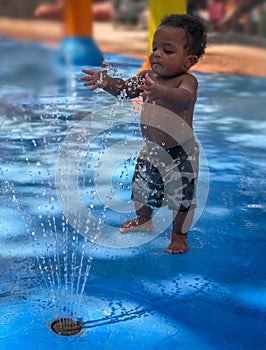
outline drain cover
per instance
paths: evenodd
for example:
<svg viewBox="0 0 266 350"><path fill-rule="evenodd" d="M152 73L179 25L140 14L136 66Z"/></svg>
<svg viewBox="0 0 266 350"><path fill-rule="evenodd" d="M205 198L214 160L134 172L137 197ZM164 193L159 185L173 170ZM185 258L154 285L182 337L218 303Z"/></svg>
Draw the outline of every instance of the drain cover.
<svg viewBox="0 0 266 350"><path fill-rule="evenodd" d="M71 318L57 318L52 322L50 326L53 331L58 334L64 336L70 336L78 334L82 329L83 328L83 324L82 323Z"/></svg>

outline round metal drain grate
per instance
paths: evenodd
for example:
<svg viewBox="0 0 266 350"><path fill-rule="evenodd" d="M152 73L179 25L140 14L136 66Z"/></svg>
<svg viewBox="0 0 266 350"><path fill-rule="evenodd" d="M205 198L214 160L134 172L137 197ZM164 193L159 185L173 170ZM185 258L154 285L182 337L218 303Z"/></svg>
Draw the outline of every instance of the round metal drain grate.
<svg viewBox="0 0 266 350"><path fill-rule="evenodd" d="M53 331L58 334L64 336L70 336L78 334L82 329L83 328L83 324L80 322L70 318L57 318L50 324L52 331Z"/></svg>

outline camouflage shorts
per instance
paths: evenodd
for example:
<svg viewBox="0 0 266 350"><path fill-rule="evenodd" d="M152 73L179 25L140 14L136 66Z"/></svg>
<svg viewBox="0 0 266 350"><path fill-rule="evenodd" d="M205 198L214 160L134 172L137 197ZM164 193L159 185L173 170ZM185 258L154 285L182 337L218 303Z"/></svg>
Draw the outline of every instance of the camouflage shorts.
<svg viewBox="0 0 266 350"><path fill-rule="evenodd" d="M138 203L149 206L153 208L158 208L167 205L169 209L180 212L184 212L196 207L196 186L198 174L199 160L199 145L193 138L185 143L183 146L177 146L166 150L157 146L145 144L138 157L134 173L132 185L132 200Z"/></svg>

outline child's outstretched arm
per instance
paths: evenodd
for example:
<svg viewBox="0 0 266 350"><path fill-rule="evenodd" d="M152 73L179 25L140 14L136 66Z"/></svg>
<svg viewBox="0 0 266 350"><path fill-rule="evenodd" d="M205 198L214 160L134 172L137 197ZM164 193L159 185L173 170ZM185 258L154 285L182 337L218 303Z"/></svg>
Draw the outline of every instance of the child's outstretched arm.
<svg viewBox="0 0 266 350"><path fill-rule="evenodd" d="M110 77L107 73L106 65L104 61L102 65L102 70L93 70L83 69L82 72L88 75L79 78L84 82L84 86L91 86L90 89L92 91L98 88L102 88L109 93L115 96L119 96L119 95L123 98L134 98L139 96L140 91L138 88L138 84L140 84L140 80L139 76L131 78L127 80L124 80L120 78Z"/></svg>

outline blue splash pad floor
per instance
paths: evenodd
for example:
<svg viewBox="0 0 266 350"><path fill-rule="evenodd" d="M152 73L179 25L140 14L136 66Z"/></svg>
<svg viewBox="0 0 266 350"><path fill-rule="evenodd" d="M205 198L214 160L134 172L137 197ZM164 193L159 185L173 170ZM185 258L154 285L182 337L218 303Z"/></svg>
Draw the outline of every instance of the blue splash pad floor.
<svg viewBox="0 0 266 350"><path fill-rule="evenodd" d="M71 337L62 337L52 332L49 327L55 315L46 289L37 273L29 270L29 266L34 266L34 262L28 259L13 259L2 261L2 266L8 274L9 278L5 277L5 272L1 270L1 335L0 339L1 349L46 349L50 347L54 349L76 349L89 347L95 349L156 349L160 347L171 349L181 348L186 349L263 349L265 344L265 311L266 311L263 264L265 257L261 242L257 241L240 240L234 237L225 238L224 234L218 233L210 224L208 231L203 234L201 225L191 233L190 252L185 255L169 255L165 252L166 236L162 236L140 248L127 249L123 252L102 247L98 247L95 252L91 272L85 290L80 313L84 327L82 334ZM207 218L202 219L205 228ZM7 271L12 267L13 274Z"/></svg>
<svg viewBox="0 0 266 350"><path fill-rule="evenodd" d="M1 92L1 188L9 191L1 191L0 290L1 316L0 348L4 350L17 349L105 349L136 349L155 350L160 348L208 350L219 349L265 349L266 299L265 266L265 168L265 79L199 74L200 92L195 121L195 129L208 158L210 178L210 190L204 211L189 235L189 253L184 255L170 255L166 253L170 235L170 228L150 242L134 248L118 249L97 245L93 255L91 271L83 295L80 316L85 325L82 333L72 337L63 337L51 332L49 325L56 315L47 289L37 266L29 235L17 208L9 204L11 187L6 187L5 179L18 186L18 191L22 191L22 203L32 216L36 215L29 194L36 193L32 182L28 185L21 159L18 155L21 147L21 140L17 135L18 115L30 113L28 108L37 97L27 91L36 87L25 73L23 65L15 71L15 76L21 76L19 88L14 82L13 73L5 70L12 57L12 50L18 50L17 45L4 41L5 55L0 77L7 81L7 88ZM43 113L60 114L57 92L65 94L64 100L73 101L73 91L64 87L47 95L47 90L35 107ZM34 141L44 140L41 122L37 125ZM42 53L53 57L54 53L38 45L34 55ZM36 65L35 76L45 73ZM24 138L31 131L26 128L21 130ZM87 91L80 89L77 94L87 97ZM130 69L135 70L140 62L135 62ZM86 107L86 101L79 105L75 108ZM121 220L113 217L114 226ZM29 64L27 55L22 64ZM24 49L19 47L20 53L25 54ZM120 67L125 68L126 58ZM7 137L7 129L12 131ZM13 143L12 153L9 147Z"/></svg>

